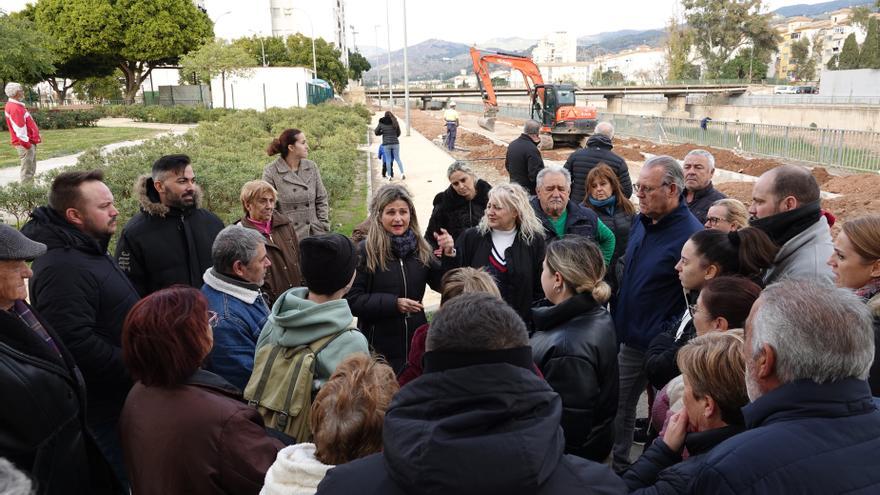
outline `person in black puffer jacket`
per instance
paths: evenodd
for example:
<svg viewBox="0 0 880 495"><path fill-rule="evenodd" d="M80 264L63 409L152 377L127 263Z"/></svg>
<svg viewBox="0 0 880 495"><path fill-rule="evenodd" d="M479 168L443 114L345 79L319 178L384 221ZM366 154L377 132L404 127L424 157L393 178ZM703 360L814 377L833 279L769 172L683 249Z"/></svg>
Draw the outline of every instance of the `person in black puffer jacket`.
<svg viewBox="0 0 880 495"><path fill-rule="evenodd" d="M540 122L533 120L528 120L524 125L523 133L516 139L509 143L505 160L505 168L509 175L510 182L519 184L525 189L529 195L536 195L536 178L538 173L544 166L543 160L538 147L541 126Z"/></svg>
<svg viewBox="0 0 880 495"><path fill-rule="evenodd" d="M612 142L614 130L612 125L607 122L601 122L596 127L595 134L589 137L585 148L576 151L569 156L564 166L572 174L572 188L571 199L577 203L582 203L587 195L585 186L587 176L591 170L600 163L604 163L613 169L620 182L623 193L627 199L631 197L633 190L628 168L625 159L612 152L613 146Z"/></svg>
<svg viewBox="0 0 880 495"><path fill-rule="evenodd" d="M62 173L54 180L49 193L49 206L35 208L30 220L21 230L24 235L47 246L47 254L37 259L32 266L34 274L30 281L30 297L35 309L60 336L81 370L87 387L88 423L103 453L113 467L119 480L126 480L116 425L125 399L132 384L122 361L121 338L123 323L128 312L139 299L138 293L107 251L109 241L116 228L116 212L111 191L102 181L102 171Z"/></svg>
<svg viewBox="0 0 880 495"><path fill-rule="evenodd" d="M614 420L617 411L619 378L617 358L617 340L613 319L603 306L610 296L610 287L602 280L605 272L603 256L597 246L585 237L567 236L548 244L541 279L544 293L553 306L532 309L532 316L536 331L531 338L533 358L549 385L562 397L563 411L561 423L565 437L565 452L598 462L603 462L611 452L614 434Z"/></svg>
<svg viewBox="0 0 880 495"><path fill-rule="evenodd" d="M516 183L502 183L492 188L489 194L489 202L484 217L477 227L466 230L456 242L456 259L443 259L448 268L465 266L475 268L484 268L495 280L504 301L516 311L531 329L531 307L543 297L540 278L545 247L543 226L536 216L524 189Z"/></svg>
<svg viewBox="0 0 880 495"><path fill-rule="evenodd" d="M457 238L464 230L476 226L483 217L488 200L488 193L492 186L488 182L477 178L470 166L461 161L455 161L448 169L447 176L451 184L446 190L436 195L433 202L434 208L425 233L425 238L436 250L437 244L433 234L440 233L440 229L444 228L453 238Z"/></svg>
<svg viewBox="0 0 880 495"><path fill-rule="evenodd" d="M384 167L382 176L391 179L393 176L393 164L396 160L402 177L405 180L404 167L400 158L400 149L399 138L401 131L398 121L391 111L386 111L385 115L379 119L379 122L374 131L375 136L382 136L382 146L384 151L383 160Z"/></svg>
<svg viewBox="0 0 880 495"><path fill-rule="evenodd" d="M6 458L31 478L37 494L101 494L114 492L113 474L95 445L86 425L86 390L80 370L58 334L24 299L27 295L24 285L25 279L33 274L25 263L46 253L46 246L28 239L12 227L0 224L0 284L0 394L0 401L4 406L0 411L0 458Z"/></svg>
<svg viewBox="0 0 880 495"><path fill-rule="evenodd" d="M152 174L139 177L135 188L141 211L132 217L125 226L116 247L116 259L120 267L127 275L142 297L161 289L180 283L200 289L203 284L202 276L206 270L212 266L211 250L215 237L223 228L223 222L211 212L199 207L202 191L195 183L195 177L189 158L185 155L166 155L154 162Z"/></svg>
<svg viewBox="0 0 880 495"><path fill-rule="evenodd" d="M352 287L345 297L349 304L352 314L358 318L358 325L373 348L387 360L397 375L401 372L406 360L413 333L427 321L421 301L427 285L438 292L446 264L439 263L428 244L420 234L414 205L408 191L401 185L387 184L378 191L371 203L367 238L358 247L360 262ZM454 256L454 246L452 237L443 232L435 238L444 257Z"/></svg>
<svg viewBox="0 0 880 495"><path fill-rule="evenodd" d="M614 253L611 260L610 268L606 274L606 280L616 290L619 277L618 270L622 271L623 257L626 251L630 231L634 217L637 212L635 207L623 192L618 177L610 167L604 164L600 164L589 171L585 183L588 194L581 204L595 211L601 220L614 234L616 240Z"/></svg>

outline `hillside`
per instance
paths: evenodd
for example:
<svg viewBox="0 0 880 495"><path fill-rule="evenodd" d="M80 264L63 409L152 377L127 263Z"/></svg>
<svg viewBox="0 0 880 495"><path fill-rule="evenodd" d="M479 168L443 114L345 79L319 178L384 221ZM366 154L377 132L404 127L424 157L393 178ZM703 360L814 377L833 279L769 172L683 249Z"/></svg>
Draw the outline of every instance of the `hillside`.
<svg viewBox="0 0 880 495"><path fill-rule="evenodd" d="M779 17L783 17L804 16L811 17L843 8L874 3L874 0L835 0L832 1L814 4L798 4L780 8L773 11L772 13Z"/></svg>

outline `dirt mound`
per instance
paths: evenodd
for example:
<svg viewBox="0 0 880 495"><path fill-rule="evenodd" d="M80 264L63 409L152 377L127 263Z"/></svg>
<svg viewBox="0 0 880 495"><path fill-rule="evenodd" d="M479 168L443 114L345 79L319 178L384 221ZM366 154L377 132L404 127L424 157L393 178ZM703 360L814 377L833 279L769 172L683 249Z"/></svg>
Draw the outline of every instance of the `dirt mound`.
<svg viewBox="0 0 880 495"><path fill-rule="evenodd" d="M466 159L472 160L475 162L495 167L496 170L503 170L507 147L491 144L490 145L481 147L470 151Z"/></svg>
<svg viewBox="0 0 880 495"><path fill-rule="evenodd" d="M472 147L493 145L493 141L479 134L458 130L456 138L456 146L461 146L470 148Z"/></svg>
<svg viewBox="0 0 880 495"><path fill-rule="evenodd" d="M860 217L871 214L876 214L880 209L880 195L876 194L876 189L873 191L862 192L849 194L833 199L827 199L822 201L823 208L829 211L836 216L836 220L835 224L832 228L832 233L836 236L844 222Z"/></svg>
<svg viewBox="0 0 880 495"><path fill-rule="evenodd" d="M642 154L639 150L628 147L615 146L612 151L623 158L628 161L636 161L640 162L646 160Z"/></svg>
<svg viewBox="0 0 880 495"><path fill-rule="evenodd" d="M826 183L834 178L824 167L816 167L812 169L812 174L820 186L822 186Z"/></svg>
<svg viewBox="0 0 880 495"><path fill-rule="evenodd" d="M714 185L717 189L731 198L737 199L744 203L747 207L750 205L752 197L753 183L749 182L727 182Z"/></svg>
<svg viewBox="0 0 880 495"><path fill-rule="evenodd" d="M822 189L830 192L842 194L847 194L871 192L876 196L880 197L880 174L865 173L843 177L833 177L822 184Z"/></svg>

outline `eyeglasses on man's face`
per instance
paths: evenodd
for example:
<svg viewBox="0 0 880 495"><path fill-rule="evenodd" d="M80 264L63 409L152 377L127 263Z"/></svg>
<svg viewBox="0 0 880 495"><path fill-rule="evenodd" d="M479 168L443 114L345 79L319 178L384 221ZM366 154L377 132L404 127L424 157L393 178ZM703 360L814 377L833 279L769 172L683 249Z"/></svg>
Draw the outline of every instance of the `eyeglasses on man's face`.
<svg viewBox="0 0 880 495"><path fill-rule="evenodd" d="M668 182L663 182L659 186L651 187L642 185L638 182L634 184L634 189L636 193L649 194L663 187L669 186L671 184Z"/></svg>

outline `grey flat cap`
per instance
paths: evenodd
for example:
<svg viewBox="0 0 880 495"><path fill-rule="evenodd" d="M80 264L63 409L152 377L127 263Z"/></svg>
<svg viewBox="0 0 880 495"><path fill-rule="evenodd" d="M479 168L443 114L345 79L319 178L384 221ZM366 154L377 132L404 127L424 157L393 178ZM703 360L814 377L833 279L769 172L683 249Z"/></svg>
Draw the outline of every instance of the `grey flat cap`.
<svg viewBox="0 0 880 495"><path fill-rule="evenodd" d="M33 241L22 234L16 229L10 226L4 224L0 224L0 260L32 260L46 252L47 248L45 244Z"/></svg>

